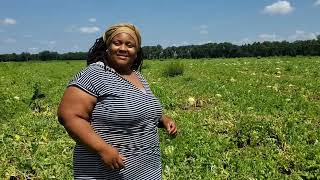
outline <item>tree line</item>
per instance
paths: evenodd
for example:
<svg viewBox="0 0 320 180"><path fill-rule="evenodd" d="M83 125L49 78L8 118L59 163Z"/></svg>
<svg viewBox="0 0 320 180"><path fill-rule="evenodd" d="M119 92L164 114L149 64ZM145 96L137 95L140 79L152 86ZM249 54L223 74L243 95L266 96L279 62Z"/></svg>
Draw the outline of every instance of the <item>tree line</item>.
<svg viewBox="0 0 320 180"><path fill-rule="evenodd" d="M35 54L32 54L28 52L23 52L20 54L13 53L11 54L0 54L0 62L13 61L24 61L39 60L43 61L54 60L83 60L87 58L87 52L71 52L60 54L57 52L45 50Z"/></svg>
<svg viewBox="0 0 320 180"><path fill-rule="evenodd" d="M177 47L173 46L165 48L159 45L155 46L146 46L142 47L143 51L143 59L169 59L173 58L177 59L181 58L186 59L213 58L218 58L222 57L226 58L245 57L257 57L280 56L320 56L320 34L317 39L291 42L285 41L280 42L276 41L271 42L267 41L263 42L255 42L251 44L237 45L228 42L220 43L210 43L199 45L190 45ZM0 62L11 61L21 61L40 60L44 61L53 60L85 60L87 57L87 52L71 52L60 54L56 52L46 50L35 54L32 54L28 52L24 52L20 54L13 53L11 54L0 54Z"/></svg>

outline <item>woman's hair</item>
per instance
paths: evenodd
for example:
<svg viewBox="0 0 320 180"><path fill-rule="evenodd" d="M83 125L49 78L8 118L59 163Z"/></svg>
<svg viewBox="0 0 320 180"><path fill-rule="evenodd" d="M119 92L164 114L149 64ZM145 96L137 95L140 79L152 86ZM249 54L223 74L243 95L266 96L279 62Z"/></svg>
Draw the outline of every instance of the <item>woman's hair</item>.
<svg viewBox="0 0 320 180"><path fill-rule="evenodd" d="M106 43L104 39L105 38L105 39L112 35L112 33L117 29L115 28L124 27L128 27L133 29L137 36L138 40L139 41L141 41L140 34L136 27L130 24L118 24L110 27L104 34L104 38L103 37L97 38L94 44L89 50L87 58L87 65L100 61L102 61L106 67L108 60L107 50L108 48ZM141 67L143 62L143 54L142 49L139 44L137 51L137 57L134 61L131 68L133 70L137 70L141 71ZM137 43L141 43L142 42L137 42Z"/></svg>

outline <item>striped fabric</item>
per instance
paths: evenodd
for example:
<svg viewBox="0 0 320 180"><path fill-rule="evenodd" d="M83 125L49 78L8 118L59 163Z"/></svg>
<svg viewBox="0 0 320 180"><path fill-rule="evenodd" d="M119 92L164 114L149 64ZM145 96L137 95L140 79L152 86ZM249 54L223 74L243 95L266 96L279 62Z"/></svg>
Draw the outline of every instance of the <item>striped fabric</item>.
<svg viewBox="0 0 320 180"><path fill-rule="evenodd" d="M70 81L68 86L76 86L86 92L96 97L98 101L92 112L91 121L91 125L96 132L108 143L115 147L126 159L124 162L126 168L119 170L112 170L105 167L98 155L88 151L82 144L77 144L74 150L74 179L126 179L130 180L137 179L141 180L146 179L151 180L161 179L161 166L159 140L157 129L162 112L161 106L158 100L152 93L146 81L139 72L134 71L144 86L144 90L140 90L131 83L123 78L111 68L107 66L105 71L103 63L99 62L90 65L77 74L74 79Z"/></svg>

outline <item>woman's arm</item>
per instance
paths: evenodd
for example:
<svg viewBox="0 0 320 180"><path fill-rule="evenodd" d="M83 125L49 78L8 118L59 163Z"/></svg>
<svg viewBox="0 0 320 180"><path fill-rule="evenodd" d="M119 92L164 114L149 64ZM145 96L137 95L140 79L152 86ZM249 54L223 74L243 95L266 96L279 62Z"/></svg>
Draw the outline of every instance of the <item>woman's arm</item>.
<svg viewBox="0 0 320 180"><path fill-rule="evenodd" d="M118 153L117 149L108 144L94 131L89 122L91 113L97 101L96 97L89 94L76 87L70 86L72 87L67 88L63 96L58 109L58 117L59 121L65 128L71 137L76 141L85 146L89 149L95 153L99 154L106 165L113 169L116 168L121 168L124 166L123 162L124 158Z"/></svg>
<svg viewBox="0 0 320 180"><path fill-rule="evenodd" d="M164 127L169 134L172 135L176 135L177 133L177 128L175 122L168 116L162 115L160 121L159 127Z"/></svg>

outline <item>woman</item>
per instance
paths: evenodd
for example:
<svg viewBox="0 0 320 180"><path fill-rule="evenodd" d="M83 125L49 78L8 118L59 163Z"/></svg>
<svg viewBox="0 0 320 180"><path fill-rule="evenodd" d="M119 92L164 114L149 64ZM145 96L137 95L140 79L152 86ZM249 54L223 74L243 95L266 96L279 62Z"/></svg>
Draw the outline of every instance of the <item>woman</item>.
<svg viewBox="0 0 320 180"><path fill-rule="evenodd" d="M62 98L58 111L59 121L65 128L73 139L77 142L74 152L74 179L161 179L161 164L160 157L159 140L157 132L157 127L164 127L170 135L174 135L178 132L175 124L171 118L162 115L161 105L152 93L146 81L137 70L142 65L141 39L139 31L134 25L128 24L118 24L110 27L103 35L103 37L97 39L95 43L89 50L87 64L89 65L84 69L71 80Z"/></svg>

